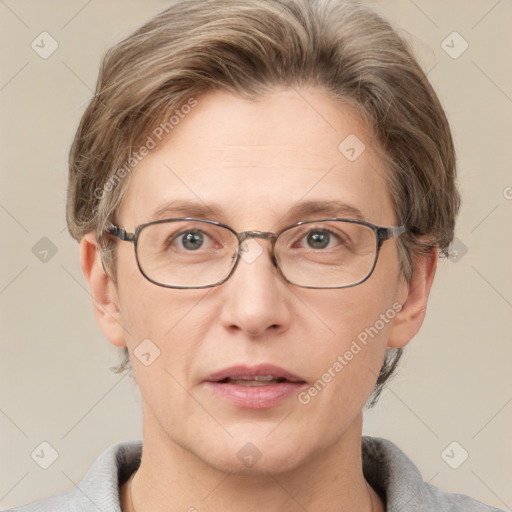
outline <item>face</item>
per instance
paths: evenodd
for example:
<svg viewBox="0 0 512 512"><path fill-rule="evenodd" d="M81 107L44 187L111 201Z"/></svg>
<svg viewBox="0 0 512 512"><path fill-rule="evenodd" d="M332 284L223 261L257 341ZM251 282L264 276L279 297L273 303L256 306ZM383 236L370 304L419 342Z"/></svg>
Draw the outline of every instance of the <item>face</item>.
<svg viewBox="0 0 512 512"><path fill-rule="evenodd" d="M400 276L395 239L383 244L373 276L360 285L343 289L306 289L288 283L271 264L268 241L259 239L246 246L252 257L241 259L232 277L217 287L202 289L175 289L160 287L146 280L138 269L132 243L118 242L118 286L114 293L124 331L119 336L128 347L143 402L145 438L164 440L180 447L212 467L231 472L261 472L292 469L337 446L358 421L366 401L375 384L396 319L397 305L403 303L408 291ZM166 211L160 218L199 217L223 222L239 232L250 230L275 232L296 222L331 217L354 217L350 208L360 210L363 219L381 226L394 226L397 222L385 180L385 170L367 130L355 111L317 89L278 89L254 103L223 92L211 92L197 99L198 105L176 126L169 137L147 155L133 172L119 213L118 224L132 233L137 225L156 219L154 212L166 203L187 201L211 210L202 215L193 208ZM239 387L231 383L212 383L211 375L226 370L236 378L242 376L234 367L244 367L248 374L286 372L300 382ZM355 159L348 159L338 146L352 133L365 144L365 150ZM291 213L306 202L340 202L339 211ZM144 339L152 360L158 346L159 356L147 366L133 354ZM260 457L256 465L244 464L244 456ZM109 331L106 337L117 337Z"/></svg>

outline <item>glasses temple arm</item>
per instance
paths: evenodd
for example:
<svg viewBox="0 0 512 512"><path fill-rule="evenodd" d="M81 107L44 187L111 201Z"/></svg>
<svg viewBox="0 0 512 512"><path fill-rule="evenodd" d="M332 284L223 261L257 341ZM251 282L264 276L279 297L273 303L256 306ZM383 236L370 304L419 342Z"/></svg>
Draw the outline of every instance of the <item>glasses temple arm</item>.
<svg viewBox="0 0 512 512"><path fill-rule="evenodd" d="M377 231L379 245L386 240L391 239L407 231L407 228L404 226L394 226L392 227L378 228L378 233Z"/></svg>
<svg viewBox="0 0 512 512"><path fill-rule="evenodd" d="M112 224L111 223L111 227L106 232L118 238L123 241L134 241L135 237L134 234L127 233L125 228L120 228Z"/></svg>

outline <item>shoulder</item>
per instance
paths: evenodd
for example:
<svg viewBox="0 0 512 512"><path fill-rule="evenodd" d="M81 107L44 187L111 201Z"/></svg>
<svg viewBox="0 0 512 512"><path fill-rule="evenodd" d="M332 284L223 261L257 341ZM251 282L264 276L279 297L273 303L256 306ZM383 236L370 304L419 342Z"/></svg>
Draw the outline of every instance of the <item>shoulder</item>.
<svg viewBox="0 0 512 512"><path fill-rule="evenodd" d="M113 512L121 512L119 500L119 486L126 481L133 472L139 467L142 450L142 441L138 440L120 442L111 446L101 453L84 477L76 486L63 492L29 504L7 510L6 512L94 512L102 510Z"/></svg>
<svg viewBox="0 0 512 512"><path fill-rule="evenodd" d="M65 510L71 512L82 512L83 510L79 494L75 488L63 492L26 505L9 509L5 512L64 512Z"/></svg>
<svg viewBox="0 0 512 512"><path fill-rule="evenodd" d="M385 498L388 512L499 512L499 509L484 504L462 494L445 493L436 487L424 481L418 469L408 457L394 444L389 440L373 437L363 436L362 441L363 471L368 482Z"/></svg>

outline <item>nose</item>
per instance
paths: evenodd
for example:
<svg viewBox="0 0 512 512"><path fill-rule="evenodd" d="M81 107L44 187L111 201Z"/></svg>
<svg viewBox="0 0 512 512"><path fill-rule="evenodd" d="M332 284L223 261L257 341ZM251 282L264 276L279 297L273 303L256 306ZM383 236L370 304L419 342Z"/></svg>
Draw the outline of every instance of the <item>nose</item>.
<svg viewBox="0 0 512 512"><path fill-rule="evenodd" d="M221 313L221 323L227 329L234 331L241 331L253 337L264 335L270 331L283 332L289 328L291 318L289 293L286 282L277 269L272 264L268 249L269 241L248 239L243 244L240 258L232 276L222 286L226 297L224 306Z"/></svg>

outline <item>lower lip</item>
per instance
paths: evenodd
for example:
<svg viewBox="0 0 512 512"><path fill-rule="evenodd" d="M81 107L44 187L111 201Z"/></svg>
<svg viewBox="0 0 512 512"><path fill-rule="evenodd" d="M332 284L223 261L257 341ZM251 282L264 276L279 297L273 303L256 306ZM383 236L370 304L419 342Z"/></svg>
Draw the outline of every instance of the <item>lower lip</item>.
<svg viewBox="0 0 512 512"><path fill-rule="evenodd" d="M209 381L204 383L213 393L229 401L235 405L242 408L259 409L270 408L277 405L284 400L297 394L300 389L305 385L305 383L283 382L274 384L258 386L244 386L228 383L222 383Z"/></svg>

